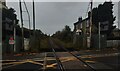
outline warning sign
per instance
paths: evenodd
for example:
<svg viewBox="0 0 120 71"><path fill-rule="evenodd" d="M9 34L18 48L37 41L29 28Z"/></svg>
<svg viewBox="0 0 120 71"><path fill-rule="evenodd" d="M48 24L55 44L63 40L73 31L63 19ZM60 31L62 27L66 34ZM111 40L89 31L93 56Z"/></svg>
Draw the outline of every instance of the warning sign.
<svg viewBox="0 0 120 71"><path fill-rule="evenodd" d="M10 37L9 42L9 44L14 44L14 38L12 37Z"/></svg>

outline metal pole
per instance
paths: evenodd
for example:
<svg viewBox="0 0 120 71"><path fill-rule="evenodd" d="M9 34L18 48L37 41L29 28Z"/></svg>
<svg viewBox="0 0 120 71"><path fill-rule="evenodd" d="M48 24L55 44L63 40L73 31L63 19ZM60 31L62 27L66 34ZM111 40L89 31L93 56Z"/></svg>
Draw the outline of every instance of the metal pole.
<svg viewBox="0 0 120 71"><path fill-rule="evenodd" d="M100 32L100 21L99 24L99 51L101 47L101 43Z"/></svg>
<svg viewBox="0 0 120 71"><path fill-rule="evenodd" d="M23 22L22 11L21 0L19 0L20 12L21 22L22 34L22 51L24 48L24 33L23 26Z"/></svg>
<svg viewBox="0 0 120 71"><path fill-rule="evenodd" d="M14 52L16 52L16 23L14 19Z"/></svg>
<svg viewBox="0 0 120 71"><path fill-rule="evenodd" d="M35 9L34 4L34 0L33 1L33 26L34 38L35 36L35 10L34 7Z"/></svg>
<svg viewBox="0 0 120 71"><path fill-rule="evenodd" d="M35 30L35 13L34 4L34 0L33 1L33 45L36 49L36 43Z"/></svg>
<svg viewBox="0 0 120 71"><path fill-rule="evenodd" d="M93 0L91 0L91 9L90 20L90 48L91 46L91 40L92 28L92 12Z"/></svg>

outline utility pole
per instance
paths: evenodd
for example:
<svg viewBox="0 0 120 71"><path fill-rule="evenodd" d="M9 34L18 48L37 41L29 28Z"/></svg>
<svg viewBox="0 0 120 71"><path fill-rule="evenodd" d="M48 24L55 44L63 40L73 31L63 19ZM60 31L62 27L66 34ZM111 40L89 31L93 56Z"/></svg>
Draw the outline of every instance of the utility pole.
<svg viewBox="0 0 120 71"><path fill-rule="evenodd" d="M93 0L91 0L91 4L90 11L91 11L90 18L90 48L91 46L91 40L92 28L92 12Z"/></svg>
<svg viewBox="0 0 120 71"><path fill-rule="evenodd" d="M22 51L24 48L24 35L23 24L23 20L22 11L21 0L19 0L20 13L21 21L22 34Z"/></svg>
<svg viewBox="0 0 120 71"><path fill-rule="evenodd" d="M33 44L32 48L34 46L36 49L36 43L35 30L35 11L34 7L35 9L34 4L34 0L33 1Z"/></svg>
<svg viewBox="0 0 120 71"><path fill-rule="evenodd" d="M33 1L33 28L34 38L35 36L35 10L34 7L35 9L34 4L34 0Z"/></svg>

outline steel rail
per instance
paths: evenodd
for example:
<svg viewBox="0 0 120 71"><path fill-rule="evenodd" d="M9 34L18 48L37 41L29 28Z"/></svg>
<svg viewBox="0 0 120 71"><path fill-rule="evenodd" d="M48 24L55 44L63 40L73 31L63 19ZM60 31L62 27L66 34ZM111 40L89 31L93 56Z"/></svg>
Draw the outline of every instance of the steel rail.
<svg viewBox="0 0 120 71"><path fill-rule="evenodd" d="M94 71L97 71L86 62L81 58L71 52L67 49L62 46L59 47L61 48L67 52L69 53L80 61L84 63L86 65L91 69Z"/></svg>
<svg viewBox="0 0 120 71"><path fill-rule="evenodd" d="M53 43L50 39L51 48L56 59L56 61L61 71L65 71L65 70L59 58L56 54L56 52L52 45Z"/></svg>

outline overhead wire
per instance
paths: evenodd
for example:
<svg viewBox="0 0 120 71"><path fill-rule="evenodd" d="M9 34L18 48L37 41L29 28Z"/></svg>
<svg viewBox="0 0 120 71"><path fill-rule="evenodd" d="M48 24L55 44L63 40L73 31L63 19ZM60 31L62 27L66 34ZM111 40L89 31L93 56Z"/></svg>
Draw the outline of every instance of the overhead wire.
<svg viewBox="0 0 120 71"><path fill-rule="evenodd" d="M87 17L89 9L90 9L90 1L87 8L87 10L85 16L86 17Z"/></svg>

